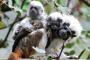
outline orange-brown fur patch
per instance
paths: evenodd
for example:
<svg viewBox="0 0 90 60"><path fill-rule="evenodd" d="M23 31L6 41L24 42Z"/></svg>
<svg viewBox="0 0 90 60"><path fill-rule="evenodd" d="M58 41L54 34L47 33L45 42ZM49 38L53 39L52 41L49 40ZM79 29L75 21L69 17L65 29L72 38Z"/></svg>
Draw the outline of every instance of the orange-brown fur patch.
<svg viewBox="0 0 90 60"><path fill-rule="evenodd" d="M12 52L9 57L8 60L19 60L19 58L20 58L22 54L19 49L15 49L15 52Z"/></svg>

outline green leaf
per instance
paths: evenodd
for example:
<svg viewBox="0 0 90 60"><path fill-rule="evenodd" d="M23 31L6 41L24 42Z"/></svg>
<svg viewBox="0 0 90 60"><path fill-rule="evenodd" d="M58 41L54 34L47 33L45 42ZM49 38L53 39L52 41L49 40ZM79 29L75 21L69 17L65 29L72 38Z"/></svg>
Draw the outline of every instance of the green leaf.
<svg viewBox="0 0 90 60"><path fill-rule="evenodd" d="M3 40L1 38L0 41L0 47L6 48L9 44L6 42L3 46L2 44Z"/></svg>
<svg viewBox="0 0 90 60"><path fill-rule="evenodd" d="M73 47L74 43L70 43L66 44L65 48L69 48Z"/></svg>
<svg viewBox="0 0 90 60"><path fill-rule="evenodd" d="M90 38L90 33L87 33L86 36L88 38Z"/></svg>
<svg viewBox="0 0 90 60"><path fill-rule="evenodd" d="M86 36L88 38L90 38L90 31L87 31Z"/></svg>
<svg viewBox="0 0 90 60"><path fill-rule="evenodd" d="M23 8L23 11L27 11L27 7L28 8L30 2L27 0L25 0L22 10Z"/></svg>
<svg viewBox="0 0 90 60"><path fill-rule="evenodd" d="M87 58L88 59L90 59L90 53Z"/></svg>
<svg viewBox="0 0 90 60"><path fill-rule="evenodd" d="M60 4L65 7L67 6L67 4L66 0L60 0Z"/></svg>
<svg viewBox="0 0 90 60"><path fill-rule="evenodd" d="M80 43L80 40L78 39L77 38L76 42L79 46Z"/></svg>
<svg viewBox="0 0 90 60"><path fill-rule="evenodd" d="M2 18L0 15L0 20L1 22Z"/></svg>
<svg viewBox="0 0 90 60"><path fill-rule="evenodd" d="M73 49L71 52L70 50L70 55L74 55L75 53L75 51Z"/></svg>
<svg viewBox="0 0 90 60"><path fill-rule="evenodd" d="M16 6L20 7L20 0L15 0L16 2Z"/></svg>
<svg viewBox="0 0 90 60"><path fill-rule="evenodd" d="M88 14L87 13L86 19L89 23L90 21L90 15Z"/></svg>
<svg viewBox="0 0 90 60"><path fill-rule="evenodd" d="M38 1L42 2L44 0L35 0Z"/></svg>
<svg viewBox="0 0 90 60"><path fill-rule="evenodd" d="M60 6L61 3L61 0L56 0L56 4L57 2Z"/></svg>
<svg viewBox="0 0 90 60"><path fill-rule="evenodd" d="M22 9L26 11L29 3L29 0L25 0L24 3L23 8ZM22 6L19 4L23 2L19 0L16 0L16 5L17 7L21 7Z"/></svg>
<svg viewBox="0 0 90 60"><path fill-rule="evenodd" d="M47 59L48 60L52 60L52 57L49 56Z"/></svg>
<svg viewBox="0 0 90 60"><path fill-rule="evenodd" d="M86 31L83 31L80 33L85 34L86 34Z"/></svg>
<svg viewBox="0 0 90 60"><path fill-rule="evenodd" d="M48 12L48 15L51 11L51 6L49 4L45 6L45 10L47 14Z"/></svg>
<svg viewBox="0 0 90 60"><path fill-rule="evenodd" d="M27 11L27 9L29 5L29 3L25 3L22 9L23 11Z"/></svg>
<svg viewBox="0 0 90 60"><path fill-rule="evenodd" d="M2 22L0 20L0 29L6 28L6 25Z"/></svg>
<svg viewBox="0 0 90 60"><path fill-rule="evenodd" d="M21 16L21 12L20 11L16 11L18 14L18 16Z"/></svg>
<svg viewBox="0 0 90 60"><path fill-rule="evenodd" d="M86 50L82 55L80 58L81 59L87 59L90 54L90 51L88 51Z"/></svg>
<svg viewBox="0 0 90 60"><path fill-rule="evenodd" d="M74 55L76 53L74 52L76 51L72 50L69 52L65 52L65 54L69 56L70 55Z"/></svg>
<svg viewBox="0 0 90 60"><path fill-rule="evenodd" d="M90 49L90 47L87 48Z"/></svg>

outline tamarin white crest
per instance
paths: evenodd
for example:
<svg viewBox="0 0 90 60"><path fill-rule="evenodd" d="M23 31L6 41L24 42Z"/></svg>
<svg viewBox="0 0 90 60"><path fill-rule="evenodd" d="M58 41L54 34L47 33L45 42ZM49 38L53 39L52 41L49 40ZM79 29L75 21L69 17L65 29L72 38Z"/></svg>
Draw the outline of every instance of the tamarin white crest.
<svg viewBox="0 0 90 60"><path fill-rule="evenodd" d="M59 53L62 47L64 41L67 40L65 41L70 41L74 39L75 38L79 37L81 35L82 27L78 20L74 17L71 15L62 14L58 12L52 12L47 18L47 27L48 31L50 31L49 37L50 36L48 39L50 40L48 40L49 42L46 47L47 54L51 55L49 54L53 55L54 53L54 57L56 53L57 54L59 55ZM64 56L65 58L64 52L61 56L63 57Z"/></svg>

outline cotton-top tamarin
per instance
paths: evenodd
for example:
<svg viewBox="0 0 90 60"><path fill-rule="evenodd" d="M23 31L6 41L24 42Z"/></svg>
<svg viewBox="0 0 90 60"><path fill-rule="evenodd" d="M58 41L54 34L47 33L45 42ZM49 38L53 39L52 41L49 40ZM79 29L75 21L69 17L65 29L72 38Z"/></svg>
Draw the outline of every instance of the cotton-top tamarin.
<svg viewBox="0 0 90 60"><path fill-rule="evenodd" d="M32 1L31 0L30 4L29 8L30 7L28 12L27 17L17 24L16 24L13 35L13 39L15 40L14 43L12 50L13 53L10 55L9 59L14 59L23 58L27 58L32 55L36 52L41 53L45 53L45 48L47 41L47 37L45 27L46 27L46 23L45 19L46 17L44 16L47 16L43 14L45 14L43 6L39 1ZM44 50L41 50L42 49Z"/></svg>
<svg viewBox="0 0 90 60"><path fill-rule="evenodd" d="M27 12L27 17L20 22L16 24L13 32L13 37L17 35L21 28L22 30L23 26L25 28L30 28L31 30L30 25L32 22L34 24L35 21L41 21L43 24L45 28L46 24L46 20L47 14L45 13L44 8L42 4L43 3L41 3L38 1L31 1L29 7L28 11ZM21 27L22 25L22 29ZM25 25L24 26L24 24L25 24Z"/></svg>
<svg viewBox="0 0 90 60"><path fill-rule="evenodd" d="M75 38L79 37L81 35L82 27L78 20L74 17L71 15L62 14L58 12L54 12L50 14L47 18L47 28L49 32L50 32L48 36L51 36L47 39L50 39L47 41L49 41L46 47L47 54L52 56L52 54L55 58L58 54L59 56L60 51L62 48L63 42L66 41L66 42L69 41L73 40ZM63 52L62 53L61 57L65 57L63 58L67 57Z"/></svg>

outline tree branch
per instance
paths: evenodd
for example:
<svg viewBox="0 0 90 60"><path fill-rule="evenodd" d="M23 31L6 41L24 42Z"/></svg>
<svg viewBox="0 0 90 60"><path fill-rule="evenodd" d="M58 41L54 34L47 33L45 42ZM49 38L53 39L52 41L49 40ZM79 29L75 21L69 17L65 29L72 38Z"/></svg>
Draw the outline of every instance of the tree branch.
<svg viewBox="0 0 90 60"><path fill-rule="evenodd" d="M85 48L79 55L78 58L79 60L82 55L86 50Z"/></svg>
<svg viewBox="0 0 90 60"><path fill-rule="evenodd" d="M75 11L75 7L77 3L75 0L68 0L67 3L68 11L67 9L68 14L73 14L71 13Z"/></svg>
<svg viewBox="0 0 90 60"><path fill-rule="evenodd" d="M72 0L68 0L67 4L67 8L68 7L71 1Z"/></svg>
<svg viewBox="0 0 90 60"><path fill-rule="evenodd" d="M1 45L0 46L0 47L4 47L3 46L6 42L12 29L14 25L18 19L18 14L15 20L10 26L6 36L5 37L5 38Z"/></svg>
<svg viewBox="0 0 90 60"><path fill-rule="evenodd" d="M27 0L23 0L21 6L21 10L23 8L24 2Z"/></svg>
<svg viewBox="0 0 90 60"><path fill-rule="evenodd" d="M4 47L3 46L6 42L12 29L14 25L18 20L20 18L19 13L18 13L15 20L14 21L10 26L6 36L5 37L3 42L2 43L1 45L0 43L0 47ZM23 4L24 6L24 1L26 0L23 0L21 7L21 9Z"/></svg>
<svg viewBox="0 0 90 60"><path fill-rule="evenodd" d="M81 1L86 4L86 5L90 7L90 0L78 0Z"/></svg>

